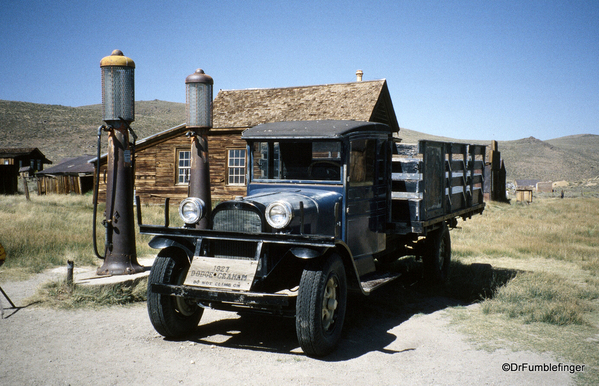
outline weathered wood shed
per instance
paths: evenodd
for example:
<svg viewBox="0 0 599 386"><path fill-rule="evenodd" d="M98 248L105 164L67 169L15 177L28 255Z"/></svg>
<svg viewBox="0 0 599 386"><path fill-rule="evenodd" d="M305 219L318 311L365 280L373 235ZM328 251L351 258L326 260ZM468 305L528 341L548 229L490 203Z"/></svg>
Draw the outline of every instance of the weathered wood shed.
<svg viewBox="0 0 599 386"><path fill-rule="evenodd" d="M553 182L551 181L547 181L543 182L538 182L536 185L536 191L540 193L551 193L554 191L553 186Z"/></svg>
<svg viewBox="0 0 599 386"><path fill-rule="evenodd" d="M52 164L38 148L4 148L0 150L0 194L14 194L18 192L18 178L20 169L28 167L27 171L42 171L45 164Z"/></svg>
<svg viewBox="0 0 599 386"><path fill-rule="evenodd" d="M246 194L246 167L247 163L246 144L240 139L241 131L261 123L283 121L336 119L381 122L399 129L386 81L382 80L297 87L219 91L213 103L213 127L208 134L208 141L212 200L216 202ZM187 196L191 141L186 137L187 127L183 124L141 140L136 143L135 186L136 194L140 196L142 203L162 203L167 196L176 204ZM105 200L106 156L101 158L100 179L100 199Z"/></svg>
<svg viewBox="0 0 599 386"><path fill-rule="evenodd" d="M61 194L67 194L71 193L80 194L84 194L92 190L93 184L93 180L94 166L88 162L93 158L93 156L85 155L80 157L70 158L62 161L58 164L35 174L38 178L38 194L56 193Z"/></svg>
<svg viewBox="0 0 599 386"><path fill-rule="evenodd" d="M517 188L516 193L516 201L518 202L531 203L533 200L533 189L528 187L524 187L522 188Z"/></svg>

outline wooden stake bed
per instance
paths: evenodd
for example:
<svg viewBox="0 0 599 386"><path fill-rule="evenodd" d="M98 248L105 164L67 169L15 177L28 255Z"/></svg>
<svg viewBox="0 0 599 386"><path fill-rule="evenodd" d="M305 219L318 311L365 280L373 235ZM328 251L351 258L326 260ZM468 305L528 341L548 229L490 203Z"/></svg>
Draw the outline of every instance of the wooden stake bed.
<svg viewBox="0 0 599 386"><path fill-rule="evenodd" d="M415 144L396 144L397 154L393 154L392 171L392 222L390 228L394 234L423 233L428 226L457 217L467 218L484 210L483 193L483 181L485 146L422 140Z"/></svg>

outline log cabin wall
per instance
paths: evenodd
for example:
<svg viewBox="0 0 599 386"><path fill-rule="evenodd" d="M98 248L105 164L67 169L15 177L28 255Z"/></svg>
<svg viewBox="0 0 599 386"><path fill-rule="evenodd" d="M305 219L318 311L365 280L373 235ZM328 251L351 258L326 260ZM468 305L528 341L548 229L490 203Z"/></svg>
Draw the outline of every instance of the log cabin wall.
<svg viewBox="0 0 599 386"><path fill-rule="evenodd" d="M146 148L140 149L136 152L135 165L135 190L137 195L139 195L142 203L151 204L163 203L166 197L170 197L171 203L178 205L181 200L187 197L188 187L187 183L178 184L176 172L177 168L177 154L178 150L186 150L190 148L190 141L183 133L174 137L166 139Z"/></svg>
<svg viewBox="0 0 599 386"><path fill-rule="evenodd" d="M186 131L176 130L172 135L150 143L144 144L136 149L135 162L135 194L139 196L142 204L163 204L166 197L169 197L171 205L177 205L188 195L188 183L178 183L177 167L179 151L191 150L191 140L184 135ZM211 196L213 203L227 200L239 195L245 195L247 189L245 185L236 185L228 184L228 154L229 150L246 148L246 142L240 139L241 130L216 130L209 132L208 142L211 183ZM104 157L100 169L99 202L106 202L106 158Z"/></svg>
<svg viewBox="0 0 599 386"><path fill-rule="evenodd" d="M215 130L209 133L208 140L210 169L211 189L211 196L213 204L234 198L236 196L244 196L247 192L247 187L245 183L239 185L229 184L228 161L229 150L233 150L237 149L246 151L246 142L240 138L241 130ZM245 165L247 173L247 153L245 156Z"/></svg>

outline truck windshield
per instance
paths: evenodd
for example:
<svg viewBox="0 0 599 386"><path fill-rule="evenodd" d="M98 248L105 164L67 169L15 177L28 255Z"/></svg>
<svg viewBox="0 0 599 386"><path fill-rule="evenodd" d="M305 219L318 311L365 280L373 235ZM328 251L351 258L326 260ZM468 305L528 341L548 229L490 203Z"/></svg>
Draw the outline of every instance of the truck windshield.
<svg viewBox="0 0 599 386"><path fill-rule="evenodd" d="M341 165L341 143L332 141L277 141L253 142L253 181L269 180L320 181L341 182Z"/></svg>

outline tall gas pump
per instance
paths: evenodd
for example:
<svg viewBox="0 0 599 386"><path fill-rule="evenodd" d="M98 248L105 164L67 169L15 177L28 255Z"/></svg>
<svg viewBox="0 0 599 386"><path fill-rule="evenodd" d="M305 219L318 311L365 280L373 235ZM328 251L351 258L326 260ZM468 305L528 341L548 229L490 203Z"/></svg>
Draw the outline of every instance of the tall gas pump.
<svg viewBox="0 0 599 386"><path fill-rule="evenodd" d="M103 118L105 125L98 130L98 152L99 154L101 130L108 132L108 147L106 185L106 207L104 224L106 229L105 248L104 256L99 255L95 242L95 219L94 222L94 244L97 257L105 259L103 265L97 269L97 275L112 275L133 274L145 270L137 261L135 238L135 229L133 208L134 166L134 154L135 134L129 124L134 121L134 75L135 63L119 50L114 50L111 55L103 58L100 63L102 74L102 96ZM95 169L99 170L99 155ZM97 199L97 181L96 183L96 201ZM133 136L133 143L129 140ZM99 176L97 172L96 182Z"/></svg>
<svg viewBox="0 0 599 386"><path fill-rule="evenodd" d="M194 73L188 76L185 81L186 85L186 108L188 135L191 139L191 158L188 199L181 206L181 210L185 210L186 205L199 205L194 200L201 200L200 205L206 208L206 214L196 225L196 229L208 229L211 209L211 198L207 135L212 126L212 109L213 79L201 69L197 69Z"/></svg>

